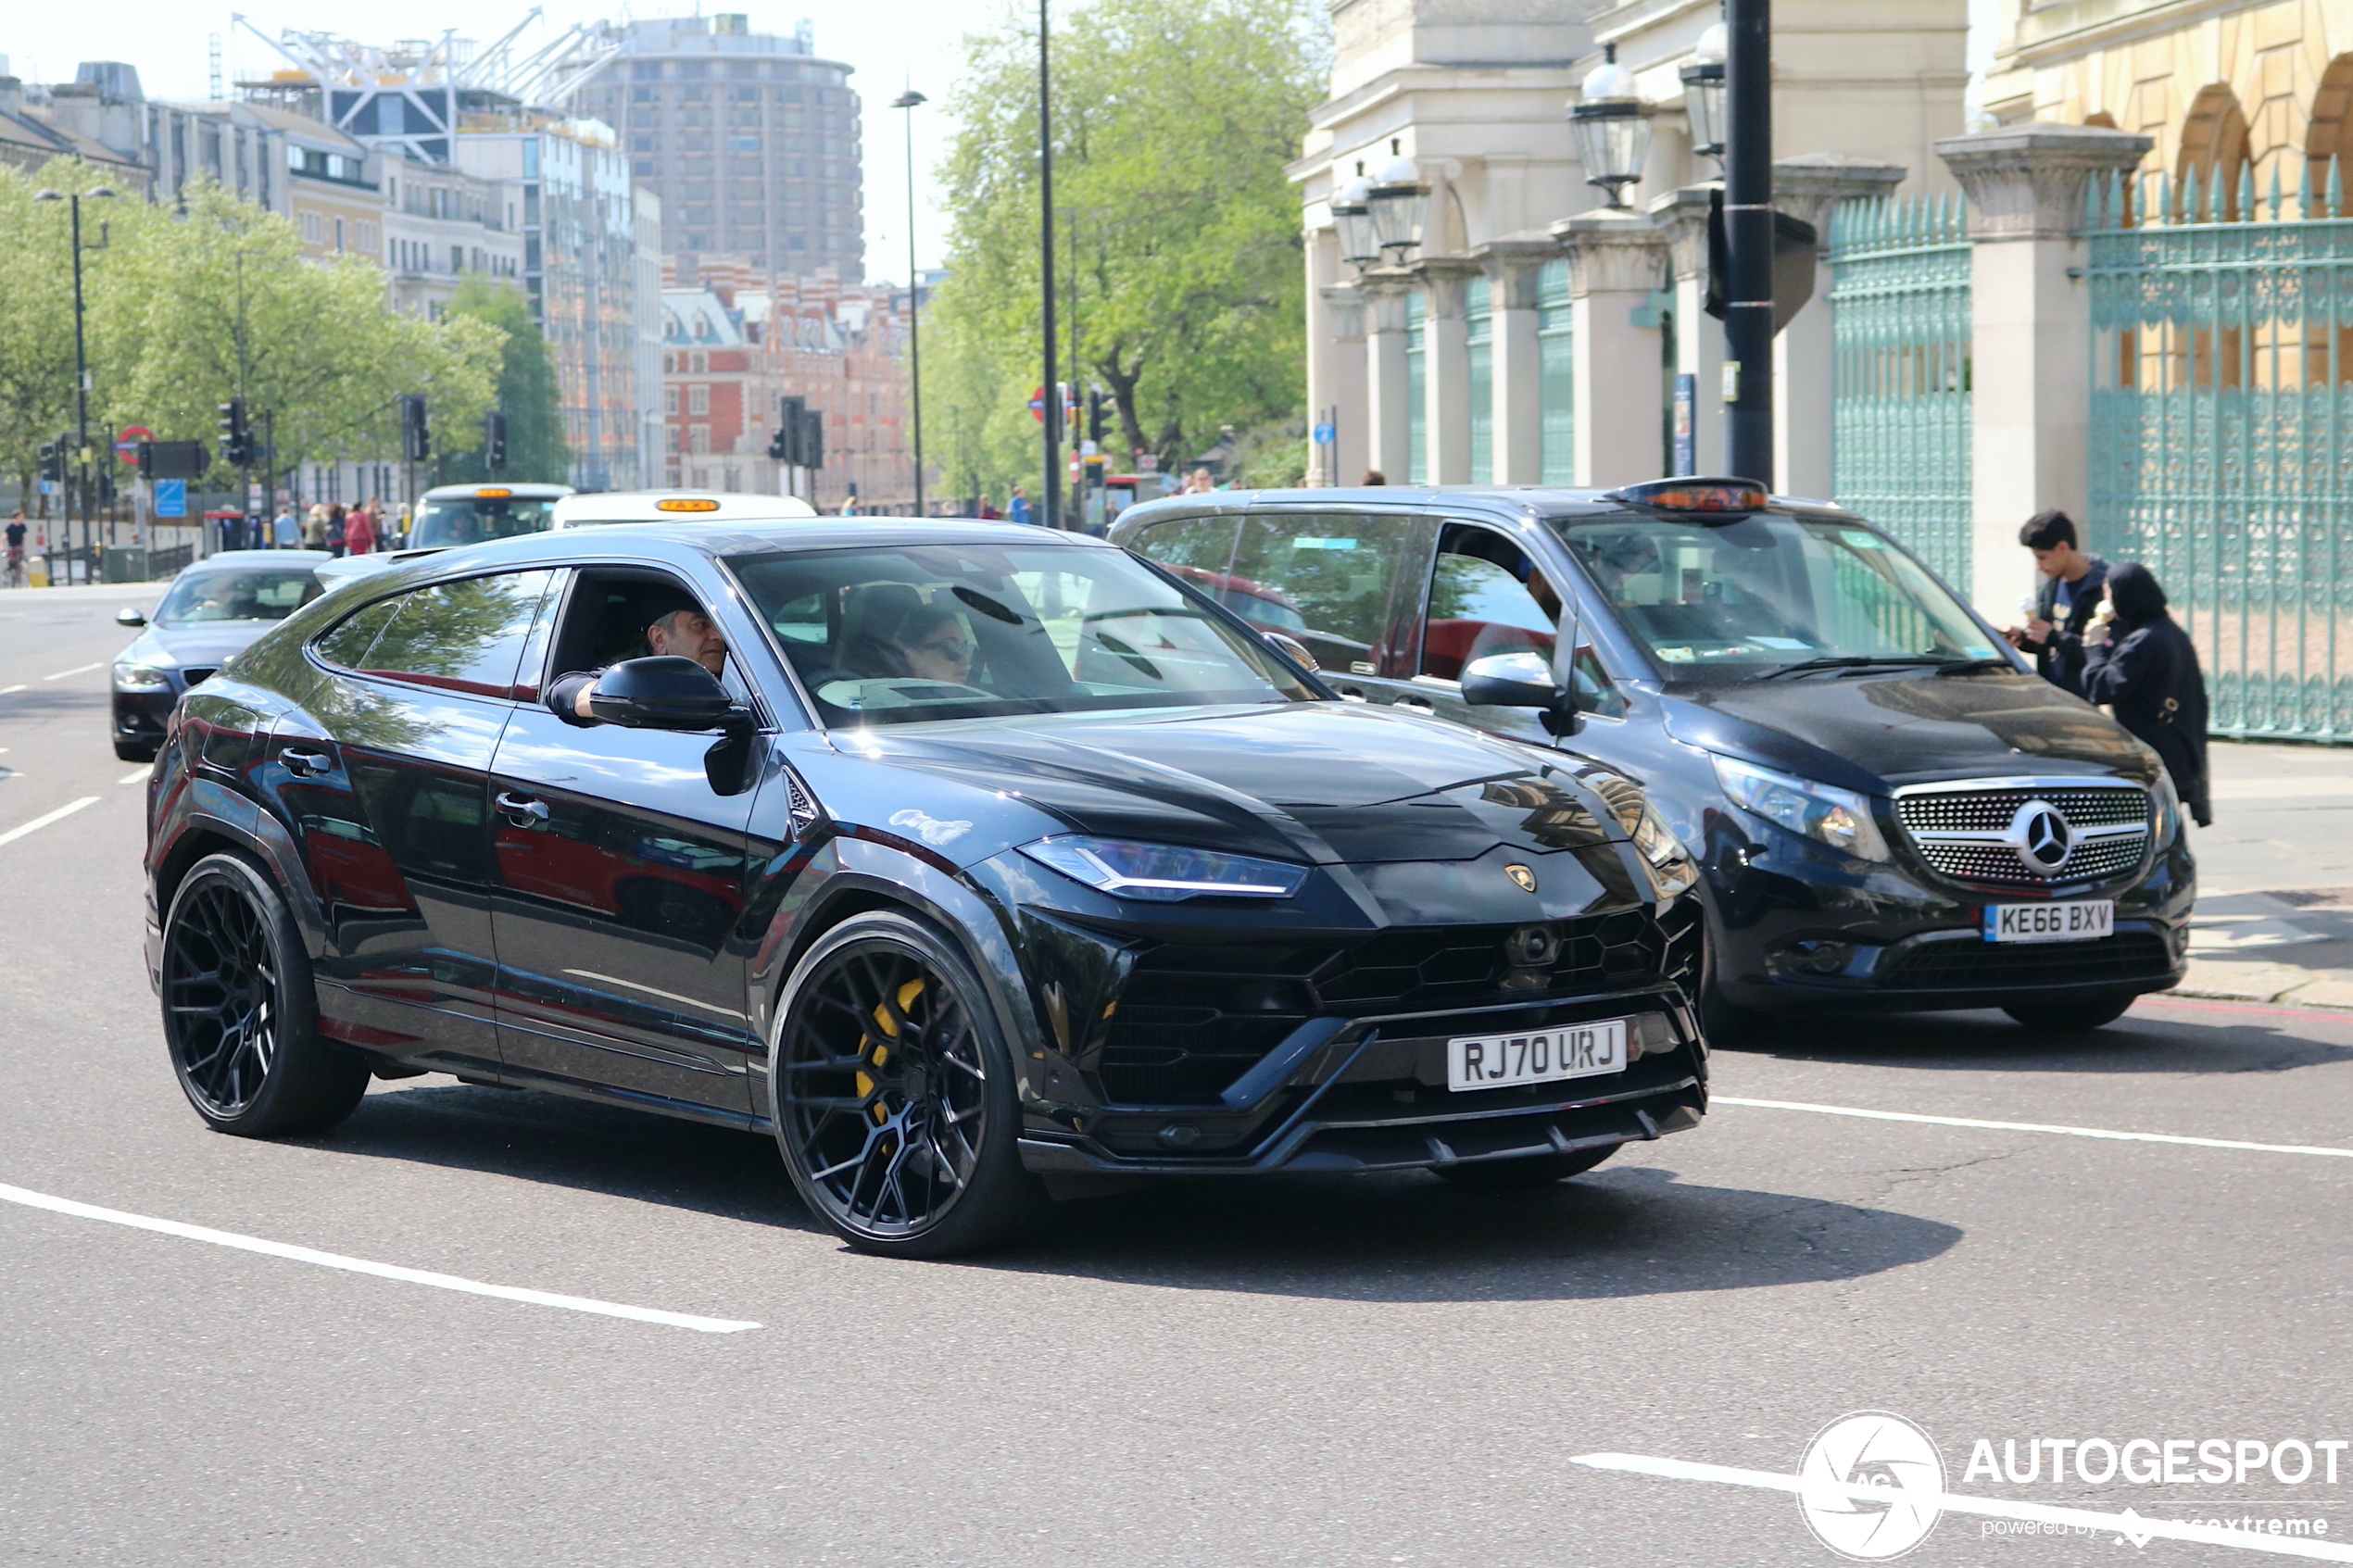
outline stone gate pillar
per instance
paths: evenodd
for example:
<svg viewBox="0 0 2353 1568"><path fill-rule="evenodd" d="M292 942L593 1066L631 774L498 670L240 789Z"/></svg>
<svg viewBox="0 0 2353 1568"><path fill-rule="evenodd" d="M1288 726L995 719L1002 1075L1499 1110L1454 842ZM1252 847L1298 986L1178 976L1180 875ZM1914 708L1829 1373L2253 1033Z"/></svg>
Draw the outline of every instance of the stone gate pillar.
<svg viewBox="0 0 2353 1568"><path fill-rule="evenodd" d="M1407 357L1406 300L1416 282L1410 275L1392 269L1373 269L1359 278L1358 290L1365 306L1365 400L1370 468L1382 472L1390 483L1405 484L1410 469L1411 420L1408 406L1410 381ZM1343 475L1348 483L1360 476Z"/></svg>
<svg viewBox="0 0 2353 1568"><path fill-rule="evenodd" d="M1566 219L1550 229L1569 258L1574 334L1575 425L1575 483L1580 486L1610 486L1658 478L1665 473L1663 347L1658 328L1635 324L1638 311L1647 320L1650 294L1666 281L1668 245L1645 215L1598 209Z"/></svg>
<svg viewBox="0 0 2353 1568"><path fill-rule="evenodd" d="M1504 484L1533 484L1542 478L1541 383L1539 303L1541 267L1560 255L1559 247L1549 236L1514 234L1492 240L1472 253L1486 270L1491 292L1493 483Z"/></svg>
<svg viewBox="0 0 2353 1568"><path fill-rule="evenodd" d="M2059 508L2082 523L2087 503L2091 375L2089 286L2082 276L2087 185L2093 176L2133 169L2154 144L2145 135L2093 127L2031 123L1939 140L1934 145L1968 195L1971 244L1972 381L1972 582L1967 585L1978 610L1998 627L2017 623L2019 596L2034 584L2031 558L2018 544L2019 526L2038 510Z"/></svg>
<svg viewBox="0 0 2353 1568"><path fill-rule="evenodd" d="M1905 179L1903 167L1843 154L1810 154L1775 161L1773 171L1775 206L1779 210L1814 226L1818 238L1813 295L1775 338L1775 488L1782 494L1821 500L1833 500L1832 443L1834 343L1830 293L1834 282L1829 258L1831 216L1840 201L1887 195Z"/></svg>
<svg viewBox="0 0 2353 1568"><path fill-rule="evenodd" d="M1673 313L1677 374L1694 377L1692 466L1686 471L1698 474L1717 474L1724 461L1722 370L1725 356L1724 326L1705 312L1709 273L1707 226L1711 186L1703 184L1671 190L1650 204L1648 210L1669 247L1673 282ZM1676 469L1672 449L1666 454L1669 472ZM1762 478L1771 486L1772 476L1742 476Z"/></svg>
<svg viewBox="0 0 2353 1568"><path fill-rule="evenodd" d="M1424 331L1427 471L1430 483L1465 484L1470 481L1471 440L1469 358L1466 308L1468 283L1480 271L1477 264L1459 256L1426 257L1416 265L1428 289Z"/></svg>

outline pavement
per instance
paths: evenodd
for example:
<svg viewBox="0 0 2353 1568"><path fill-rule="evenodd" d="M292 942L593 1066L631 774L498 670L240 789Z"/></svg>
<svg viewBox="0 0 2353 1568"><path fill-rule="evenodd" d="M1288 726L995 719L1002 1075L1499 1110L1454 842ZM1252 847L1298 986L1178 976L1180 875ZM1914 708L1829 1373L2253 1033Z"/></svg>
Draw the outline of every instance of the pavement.
<svg viewBox="0 0 2353 1568"><path fill-rule="evenodd" d="M141 780L105 746L105 664L126 640L107 600L44 604L0 598L0 1561L32 1564L311 1565L702 1564L1340 1565L1837 1564L1813 1532L1935 1525L1911 1561L1941 1565L2235 1564L2281 1553L2352 1562L2353 1014L2244 1001L2150 997L2103 1031L2036 1035L1993 1012L1835 1022L1718 1052L1708 1122L1541 1192L1479 1195L1423 1176L1175 1184L1061 1208L1038 1232L988 1258L950 1264L892 1263L846 1251L801 1210L763 1139L577 1102L426 1077L377 1085L345 1125L312 1139L254 1143L207 1132L172 1083L139 955ZM1800 1504L1800 1460L1825 1427L1866 1410L1906 1417L1942 1450L1943 1497ZM2326 794L2227 797L2208 873L2247 894L2353 885L2290 834L2332 808ZM2180 1456L2172 1476L2053 1479L2044 1443ZM2221 764L2231 780L2327 779L2334 756L2253 747ZM2338 932L2317 901L2246 921Z"/></svg>
<svg viewBox="0 0 2353 1568"><path fill-rule="evenodd" d="M2208 747L2214 784L2214 826L2192 830L2201 882L2188 977L2179 995L2353 1009L2353 749L2287 745L2216 742Z"/></svg>

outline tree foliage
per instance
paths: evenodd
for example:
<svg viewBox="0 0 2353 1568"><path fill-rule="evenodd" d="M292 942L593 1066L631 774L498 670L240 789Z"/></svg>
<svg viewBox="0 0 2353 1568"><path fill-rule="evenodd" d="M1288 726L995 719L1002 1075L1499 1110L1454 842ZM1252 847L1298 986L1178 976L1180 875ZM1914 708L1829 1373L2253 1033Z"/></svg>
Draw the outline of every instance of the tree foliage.
<svg viewBox="0 0 2353 1568"><path fill-rule="evenodd" d="M446 450L437 461L436 475L440 483L481 482L496 477L528 482L562 483L570 470L571 455L564 433L557 370L524 292L512 283L474 276L465 279L447 308L444 320L463 318L485 323L505 334L491 407L504 413L507 420L507 465L494 477L479 446L467 450ZM437 420L436 445L447 449L450 445Z"/></svg>
<svg viewBox="0 0 2353 1568"><path fill-rule="evenodd" d="M1082 383L1100 383L1112 396L1119 427L1106 444L1178 463L1225 424L1245 429L1295 415L1303 398L1303 282L1299 201L1284 172L1325 80L1319 31L1308 0L1091 0L1052 40L1059 361L1066 367L1075 308ZM1038 377L1040 337L1036 32L1018 17L967 42L968 69L950 106L963 126L942 174L961 198L950 243L950 278L934 300L927 383L950 483L995 484L1038 474L1038 433L1026 407Z"/></svg>
<svg viewBox="0 0 2353 1568"><path fill-rule="evenodd" d="M497 377L505 332L475 316L436 323L387 311L383 271L361 257L311 258L292 222L211 182L188 186L176 211L128 198L83 202L86 328L94 431L142 424L161 439L217 441L217 405L243 393L258 437L263 409L273 412L277 465L381 458L398 449L397 396L423 392L455 447L474 445ZM31 204L35 190L87 190L98 182L94 169L61 159L31 180L0 169L0 225L31 242L0 246L0 460L24 473L31 467L33 447L58 429L54 409L72 404L71 272L63 204Z"/></svg>

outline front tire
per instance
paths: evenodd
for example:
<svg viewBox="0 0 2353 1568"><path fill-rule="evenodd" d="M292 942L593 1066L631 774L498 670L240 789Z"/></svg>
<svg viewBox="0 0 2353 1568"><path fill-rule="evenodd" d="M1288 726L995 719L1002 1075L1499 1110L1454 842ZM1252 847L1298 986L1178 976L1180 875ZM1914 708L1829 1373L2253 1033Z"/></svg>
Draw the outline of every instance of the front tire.
<svg viewBox="0 0 2353 1568"><path fill-rule="evenodd" d="M2070 1002L2005 1007L2003 1010L2026 1028L2041 1032L2080 1032L2100 1028L2120 1018L2137 998L2136 993Z"/></svg>
<svg viewBox="0 0 2353 1568"><path fill-rule="evenodd" d="M179 884L163 927L161 996L165 1038L176 1074L192 1106L217 1131L252 1138L316 1133L345 1120L363 1096L371 1074L359 1053L320 1036L313 975L298 928L284 901L265 873L240 855L220 852L199 860Z"/></svg>
<svg viewBox="0 0 2353 1568"><path fill-rule="evenodd" d="M120 760L133 762L152 762L157 754L158 747L156 742L117 740L113 741L113 750Z"/></svg>
<svg viewBox="0 0 2353 1568"><path fill-rule="evenodd" d="M1437 1173L1455 1185L1477 1190L1516 1190L1546 1186L1592 1170L1616 1153L1623 1145L1606 1145L1562 1154L1539 1155L1439 1168Z"/></svg>
<svg viewBox="0 0 2353 1568"><path fill-rule="evenodd" d="M859 1251L909 1258L938 1258L978 1250L1005 1237L1042 1201L1040 1185L1020 1167L1017 1148L1019 1110L1012 1061L987 993L962 952L934 927L898 912L875 911L857 915L822 935L797 964L782 996L769 1059L777 1144L796 1189L820 1220Z"/></svg>

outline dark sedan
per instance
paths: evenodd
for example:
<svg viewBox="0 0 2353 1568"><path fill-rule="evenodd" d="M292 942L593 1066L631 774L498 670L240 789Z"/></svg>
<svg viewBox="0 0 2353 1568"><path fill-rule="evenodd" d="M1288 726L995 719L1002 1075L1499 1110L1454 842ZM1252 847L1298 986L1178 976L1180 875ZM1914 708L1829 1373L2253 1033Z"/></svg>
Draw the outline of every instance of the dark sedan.
<svg viewBox="0 0 2353 1568"><path fill-rule="evenodd" d="M322 591L314 572L333 558L322 552L265 550L229 552L195 562L179 573L150 618L127 608L116 617L120 624L144 629L112 666L112 736L116 754L124 760L151 761L164 736L171 710L184 692L211 677L222 664Z"/></svg>
<svg viewBox="0 0 2353 1568"><path fill-rule="evenodd" d="M858 522L584 531L485 545L403 566L302 609L185 699L151 792L149 956L174 1067L195 1109L220 1130L258 1136L318 1129L350 1112L370 1075L436 1071L771 1133L811 1208L855 1247L917 1256L967 1249L1004 1234L1040 1194L1151 1175L1425 1169L1478 1185L1554 1181L1594 1166L1622 1143L1695 1126L1705 1106L1705 1053L1691 1003L1703 967L1694 865L1630 782L1602 766L1419 715L1345 702L1214 599L1105 544L1007 524Z"/></svg>

